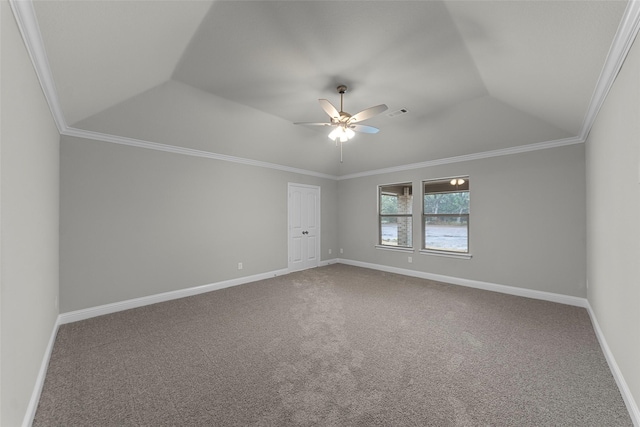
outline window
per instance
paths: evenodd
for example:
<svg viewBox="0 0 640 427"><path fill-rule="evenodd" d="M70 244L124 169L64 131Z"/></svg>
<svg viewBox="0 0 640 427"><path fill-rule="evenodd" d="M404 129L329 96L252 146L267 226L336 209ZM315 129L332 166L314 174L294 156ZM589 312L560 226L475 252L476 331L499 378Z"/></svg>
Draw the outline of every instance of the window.
<svg viewBox="0 0 640 427"><path fill-rule="evenodd" d="M412 183L403 183L399 184L395 184L379 186L379 244L383 246L412 248L412 209L413 205L412 194Z"/></svg>
<svg viewBox="0 0 640 427"><path fill-rule="evenodd" d="M423 182L423 249L429 251L447 252L463 254L469 254L469 177L456 177Z"/></svg>

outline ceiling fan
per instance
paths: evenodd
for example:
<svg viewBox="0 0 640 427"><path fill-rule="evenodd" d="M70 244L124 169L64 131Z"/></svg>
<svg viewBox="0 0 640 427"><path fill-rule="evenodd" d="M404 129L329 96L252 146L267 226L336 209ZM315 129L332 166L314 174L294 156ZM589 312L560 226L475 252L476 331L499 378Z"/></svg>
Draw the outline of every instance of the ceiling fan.
<svg viewBox="0 0 640 427"><path fill-rule="evenodd" d="M329 133L328 137L336 142L336 147L340 141L341 157L340 161L342 162L342 143L352 138L356 132L374 134L379 132L379 129L371 126L358 124L358 123L373 117L388 109L388 107L384 104L379 105L365 109L353 115L343 111L343 97L347 89L347 85L338 85L337 90L340 95L340 112L326 99L319 99L320 106L329 116L331 120L329 123L300 122L294 123L298 125L319 126L330 126L335 128Z"/></svg>

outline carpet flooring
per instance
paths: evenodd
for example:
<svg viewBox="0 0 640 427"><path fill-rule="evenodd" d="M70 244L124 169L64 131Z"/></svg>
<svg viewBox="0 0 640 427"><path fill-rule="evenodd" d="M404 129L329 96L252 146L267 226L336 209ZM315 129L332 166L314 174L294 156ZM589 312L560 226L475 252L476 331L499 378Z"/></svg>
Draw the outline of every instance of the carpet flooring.
<svg viewBox="0 0 640 427"><path fill-rule="evenodd" d="M524 426L629 426L633 425L602 352L585 309L337 264L60 326L33 426Z"/></svg>

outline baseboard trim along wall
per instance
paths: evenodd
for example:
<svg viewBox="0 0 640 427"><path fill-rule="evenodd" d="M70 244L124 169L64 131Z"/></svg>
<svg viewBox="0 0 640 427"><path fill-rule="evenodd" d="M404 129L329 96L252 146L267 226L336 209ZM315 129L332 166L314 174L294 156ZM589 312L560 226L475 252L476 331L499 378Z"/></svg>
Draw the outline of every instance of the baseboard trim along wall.
<svg viewBox="0 0 640 427"><path fill-rule="evenodd" d="M589 302L587 300L587 309L598 340L614 378L617 384L633 423L635 427L640 427L640 410L632 395L630 390L610 349L600 327L594 312Z"/></svg>
<svg viewBox="0 0 640 427"><path fill-rule="evenodd" d="M58 316L55 323L39 370L31 397L23 420L22 427L29 427L32 425L37 409L44 383L50 359L60 323L60 316Z"/></svg>
<svg viewBox="0 0 640 427"><path fill-rule="evenodd" d="M290 273L288 269L281 269L264 273L227 280L210 284L157 294L123 301L74 311L61 314L59 324L65 324L126 310L153 304L200 294L217 290L270 278Z"/></svg>
<svg viewBox="0 0 640 427"><path fill-rule="evenodd" d="M457 285L553 302L585 308L590 316L597 338L635 426L640 427L640 411L634 399L600 328L596 317L587 299L541 291L435 274L377 264L345 259L335 258L318 262L320 267L338 263L431 280ZM195 295L212 291L253 282L291 273L287 268L273 271L180 290L168 292L90 308L60 314L54 327L49 342L23 423L23 427L30 426L35 416L49 361L59 326L65 324L152 304Z"/></svg>
<svg viewBox="0 0 640 427"><path fill-rule="evenodd" d="M364 262L345 259L337 259L339 263L377 270L447 283L513 295L549 301L569 305L587 308L587 300L583 298L553 293L491 283L474 280L436 274L420 271L400 268L383 265Z"/></svg>
<svg viewBox="0 0 640 427"><path fill-rule="evenodd" d="M335 258L332 259L319 261L318 267L326 266L340 262Z"/></svg>

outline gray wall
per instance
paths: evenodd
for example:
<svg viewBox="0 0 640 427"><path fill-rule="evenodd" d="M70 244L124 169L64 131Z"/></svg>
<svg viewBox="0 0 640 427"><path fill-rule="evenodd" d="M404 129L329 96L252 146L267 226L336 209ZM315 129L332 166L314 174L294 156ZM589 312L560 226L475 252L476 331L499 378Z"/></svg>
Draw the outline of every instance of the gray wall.
<svg viewBox="0 0 640 427"><path fill-rule="evenodd" d="M322 258L327 259L329 250L337 251L337 181L252 166L69 137L62 137L61 150L61 311L65 312L287 268L287 183L291 182L321 186ZM237 262L243 262L244 270L237 270Z"/></svg>
<svg viewBox="0 0 640 427"><path fill-rule="evenodd" d="M59 159L59 136L8 3L4 0L0 3L1 11L1 44L2 55L0 91L2 96L1 125L0 200L1 254L0 297L1 352L0 373L1 380L0 425L9 427L22 424L43 358L57 318L58 278Z"/></svg>
<svg viewBox="0 0 640 427"><path fill-rule="evenodd" d="M585 212L584 145L573 145L564 147L438 166L414 170L339 181L339 245L345 250L340 258L414 270L448 276L580 297L585 297ZM414 249L421 246L421 180L469 174L470 180L470 251L473 256L470 260L376 249L377 237L377 185L409 181L414 182ZM408 256L413 256L413 263L408 263Z"/></svg>
<svg viewBox="0 0 640 427"><path fill-rule="evenodd" d="M606 340L636 402L636 408L640 403L640 306L640 92L640 45L637 39L599 114L586 144L587 178L587 232L588 298Z"/></svg>

